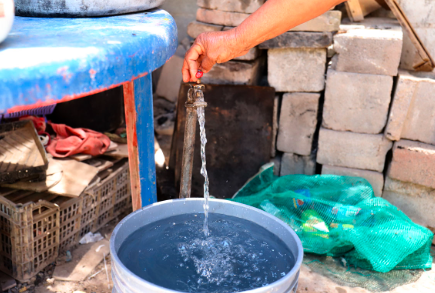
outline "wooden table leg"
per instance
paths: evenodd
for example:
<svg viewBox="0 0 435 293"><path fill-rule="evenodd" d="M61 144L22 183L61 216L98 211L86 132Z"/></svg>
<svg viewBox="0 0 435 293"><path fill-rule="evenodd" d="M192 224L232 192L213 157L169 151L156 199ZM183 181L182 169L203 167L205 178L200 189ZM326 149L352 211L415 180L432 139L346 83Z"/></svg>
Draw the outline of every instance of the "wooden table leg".
<svg viewBox="0 0 435 293"><path fill-rule="evenodd" d="M156 182L156 176L154 154L154 136L153 113L152 86L151 73L147 75L127 83L123 86L124 90L124 98L129 160L131 183L133 209L134 211L142 207L157 201Z"/></svg>

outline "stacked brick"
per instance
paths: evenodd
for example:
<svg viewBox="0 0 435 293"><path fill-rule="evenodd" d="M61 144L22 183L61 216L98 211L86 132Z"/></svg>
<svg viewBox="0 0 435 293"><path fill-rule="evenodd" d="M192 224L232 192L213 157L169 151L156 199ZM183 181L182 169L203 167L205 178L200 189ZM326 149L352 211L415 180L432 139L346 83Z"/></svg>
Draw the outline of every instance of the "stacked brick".
<svg viewBox="0 0 435 293"><path fill-rule="evenodd" d="M408 71L400 71L384 136L394 142L392 161L387 171L384 189L382 196L400 209L417 223L427 227L435 233L435 73L427 73ZM434 1L417 0L413 1L398 0L410 23L431 55L435 58L435 19L433 11L435 5ZM405 34L401 62L401 68L411 70L418 60L416 51L409 38Z"/></svg>
<svg viewBox="0 0 435 293"><path fill-rule="evenodd" d="M394 23L385 27L379 23L383 20L369 20L357 26L353 25L345 25L341 27L342 31L334 37L334 49L336 53L332 60L332 64L327 73L327 77L321 129L320 128L317 162L323 165L322 174L331 174L364 177L371 183L377 196L381 196L384 183L383 173L385 166L386 156L392 147L392 142L382 134L387 122L393 87L393 77L397 75L401 54L403 39L402 31L399 25Z"/></svg>
<svg viewBox="0 0 435 293"><path fill-rule="evenodd" d="M388 169L384 190L383 197L398 207L416 222L431 229L435 232L435 76L432 72L427 74L401 71L399 76L385 133L386 137L394 141L392 161Z"/></svg>
<svg viewBox="0 0 435 293"><path fill-rule="evenodd" d="M242 23L248 16L259 8L266 0L228 0L224 1L220 0L197 0L198 9L195 21L189 24L188 29L188 35L194 39L203 32L207 32L228 30ZM211 71L202 78L203 83L220 84L232 84L255 85L259 82L265 62L257 46L249 51L246 55L239 57L225 63L215 65Z"/></svg>
<svg viewBox="0 0 435 293"><path fill-rule="evenodd" d="M329 11L324 14L277 37L258 45L260 49L267 50L268 76L268 83L282 96L280 109L276 147L282 157L280 164L280 175L297 174L313 175L316 171L316 138L318 126L318 120L321 96L325 86L325 72L327 64L327 49L332 43L334 33L339 30L341 19L341 11Z"/></svg>

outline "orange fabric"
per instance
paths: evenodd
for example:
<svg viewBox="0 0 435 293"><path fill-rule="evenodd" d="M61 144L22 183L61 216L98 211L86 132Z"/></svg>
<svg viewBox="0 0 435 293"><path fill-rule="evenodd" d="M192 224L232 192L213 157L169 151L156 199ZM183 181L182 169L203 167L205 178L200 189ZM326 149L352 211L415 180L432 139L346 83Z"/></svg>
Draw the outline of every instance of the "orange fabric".
<svg viewBox="0 0 435 293"><path fill-rule="evenodd" d="M74 128L61 124L57 124L49 123L57 135L46 148L47 151L55 157L62 158L81 153L82 154L88 154L94 156L100 155L106 152L110 144L110 140L106 135L89 129L79 128Z"/></svg>

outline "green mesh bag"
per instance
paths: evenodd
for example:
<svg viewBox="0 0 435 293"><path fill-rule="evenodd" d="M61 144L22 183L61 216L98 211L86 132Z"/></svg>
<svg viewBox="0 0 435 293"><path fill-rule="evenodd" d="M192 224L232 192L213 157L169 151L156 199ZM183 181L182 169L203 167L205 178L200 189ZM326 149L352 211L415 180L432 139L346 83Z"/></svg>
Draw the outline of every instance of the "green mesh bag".
<svg viewBox="0 0 435 293"><path fill-rule="evenodd" d="M257 175L248 181L231 200L259 208L279 218L288 224L297 234L301 239L305 252L344 258L348 264L364 269L385 273L395 269L422 269L431 268L432 260L430 249L433 237L433 233L429 230L412 222L404 213L384 199L376 197L370 184L363 178L329 175L308 176L304 175L292 175L277 177L273 175L273 163L263 167Z"/></svg>

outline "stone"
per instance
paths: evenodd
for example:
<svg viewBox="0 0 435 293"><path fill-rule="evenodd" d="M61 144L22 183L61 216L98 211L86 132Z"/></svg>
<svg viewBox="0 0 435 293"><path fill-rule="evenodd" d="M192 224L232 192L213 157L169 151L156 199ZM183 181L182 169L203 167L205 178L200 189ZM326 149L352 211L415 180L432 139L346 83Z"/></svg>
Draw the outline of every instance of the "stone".
<svg viewBox="0 0 435 293"><path fill-rule="evenodd" d="M433 188L435 188L435 146L418 142L406 140L400 140L394 144L392 161L388 171L388 176L393 179L399 180L405 182L409 182Z"/></svg>
<svg viewBox="0 0 435 293"><path fill-rule="evenodd" d="M203 83L210 84L233 84L250 85L254 85L258 82L260 75L263 61L260 58L252 62L246 62L230 61L223 63L219 64L215 64L213 68L209 72L205 74L201 80Z"/></svg>
<svg viewBox="0 0 435 293"><path fill-rule="evenodd" d="M264 42L259 45L260 49L286 48L327 48L332 44L333 40L333 36L331 32L285 32L285 33Z"/></svg>
<svg viewBox="0 0 435 293"><path fill-rule="evenodd" d="M335 131L321 128L319 134L319 140L317 156L317 160L318 164L337 166L382 172L384 168L386 155L392 146L392 142L388 140L381 134L376 135L372 134L364 134L348 132Z"/></svg>
<svg viewBox="0 0 435 293"><path fill-rule="evenodd" d="M435 99L434 95L435 91L435 74L429 73L415 73L414 75L419 77L419 83L416 87L413 99L410 104L408 109L408 113L402 129L401 138L420 141L426 143L435 144ZM429 78L425 78L426 75L431 77Z"/></svg>
<svg viewBox="0 0 435 293"><path fill-rule="evenodd" d="M295 174L314 175L316 170L316 164L314 156L300 156L295 154L289 153L284 153L282 157L281 164L281 171L280 176L290 175Z"/></svg>
<svg viewBox="0 0 435 293"><path fill-rule="evenodd" d="M196 15L196 12L194 8L197 0L181 0L183 1L175 0L168 0L166 1L160 1L161 4L159 8L164 10L168 12L174 19L177 26L178 36L178 40L183 40L187 35L187 28L188 24L194 20ZM131 4L130 0L127 1L119 3L121 8L121 5L127 6ZM80 3L81 6L84 1L75 1L76 4ZM82 9L86 9L86 7L82 5ZM62 1L62 3L66 3L66 1ZM101 3L109 3L104 1Z"/></svg>
<svg viewBox="0 0 435 293"><path fill-rule="evenodd" d="M231 0L197 0L197 6L208 9L233 12L253 13L264 4L265 0L235 0L237 1Z"/></svg>
<svg viewBox="0 0 435 293"><path fill-rule="evenodd" d="M268 52L268 83L279 92L319 92L324 89L326 58L326 49L270 49Z"/></svg>
<svg viewBox="0 0 435 293"><path fill-rule="evenodd" d="M310 155L312 147L313 139L317 123L317 117L319 105L320 94L314 93L287 93L283 95L280 115L279 128L277 144L277 150L288 153L292 153L305 156Z"/></svg>
<svg viewBox="0 0 435 293"><path fill-rule="evenodd" d="M250 14L235 12L230 12L217 10L213 10L200 8L197 10L196 19L197 21L219 25L230 26L234 27L240 25L246 18L250 16Z"/></svg>
<svg viewBox="0 0 435 293"><path fill-rule="evenodd" d="M390 112L387 126L385 132L385 136L392 140L406 139L415 140L431 144L435 144L435 109L435 101L432 94L435 90L435 73L427 72L411 72L401 71L399 77L397 86L394 94L393 103Z"/></svg>
<svg viewBox="0 0 435 293"><path fill-rule="evenodd" d="M435 58L435 17L433 12L435 9L435 1L419 0L412 1L404 0L396 0L405 14L406 14L407 18L422 42L432 57ZM401 55L401 68L406 69L413 70L413 66L417 60L421 60L418 56L417 50L416 50L409 37L405 34L402 57Z"/></svg>
<svg viewBox="0 0 435 293"><path fill-rule="evenodd" d="M390 76L340 72L330 69L327 74L325 97L322 127L339 131L348 131L373 134L381 133L385 126L391 99L391 95L393 84L393 78Z"/></svg>
<svg viewBox="0 0 435 293"><path fill-rule="evenodd" d="M365 170L333 166L323 165L322 168L322 174L327 174L343 176L360 177L366 179L371 185L376 196L381 197L384 184L384 178L383 174L378 172Z"/></svg>
<svg viewBox="0 0 435 293"><path fill-rule="evenodd" d="M197 11L196 20L202 22L209 23L234 27L240 25L250 14L242 11L234 12L226 11L221 9L217 10L200 8ZM290 30L293 31L318 31L322 32L325 31L329 32L338 31L340 26L341 18L341 11L329 11L324 14L318 17L304 23ZM242 1L232 1L234 6L238 4L235 2L243 2L247 0ZM215 0L217 2L221 2L223 1ZM207 0L201 0L204 1L209 1Z"/></svg>
<svg viewBox="0 0 435 293"><path fill-rule="evenodd" d="M400 71L398 80L395 91L393 95L390 112L388 118L387 125L384 133L386 137L390 140L395 141L400 140L403 128L409 109L411 103L414 97L419 81L419 79L405 71Z"/></svg>
<svg viewBox="0 0 435 293"><path fill-rule="evenodd" d="M281 165L282 155L278 155L271 159L271 161L274 165L274 175L276 176L280 176Z"/></svg>
<svg viewBox="0 0 435 293"><path fill-rule="evenodd" d="M334 48L337 54L332 65L333 68L338 71L359 73L395 76L397 75L400 61L403 41L403 34L399 25L396 29L351 29L344 33L338 34L334 36Z"/></svg>
<svg viewBox="0 0 435 293"><path fill-rule="evenodd" d="M257 59L261 54L261 52L258 47L253 47L244 55L237 57L231 60L247 61L251 61Z"/></svg>
<svg viewBox="0 0 435 293"><path fill-rule="evenodd" d="M187 34L194 39L198 37L201 33L208 32L221 31L224 27L225 26L205 23L197 21L190 22L187 28Z"/></svg>
<svg viewBox="0 0 435 293"><path fill-rule="evenodd" d="M318 32L332 32L339 31L340 27L342 12L337 10L332 10L325 13L296 27L290 30L293 31L297 31Z"/></svg>
<svg viewBox="0 0 435 293"><path fill-rule="evenodd" d="M185 47L183 47L185 46L180 44L177 48L176 52L174 54L178 56L183 58L184 60L184 57L187 51Z"/></svg>
<svg viewBox="0 0 435 293"><path fill-rule="evenodd" d="M408 216L413 221L418 224L432 229L435 228L435 189L415 184L404 182L386 177L384 191L382 197L398 208Z"/></svg>
<svg viewBox="0 0 435 293"><path fill-rule="evenodd" d="M173 55L164 65L157 84L156 93L158 96L163 97L172 102L177 101L179 90L180 85L182 81L182 76L181 69L183 65L184 60L181 56Z"/></svg>
<svg viewBox="0 0 435 293"><path fill-rule="evenodd" d="M276 144L278 129L278 112L280 96L278 95L276 95L274 101L273 119L272 132L272 139L271 156L272 158L276 156Z"/></svg>

